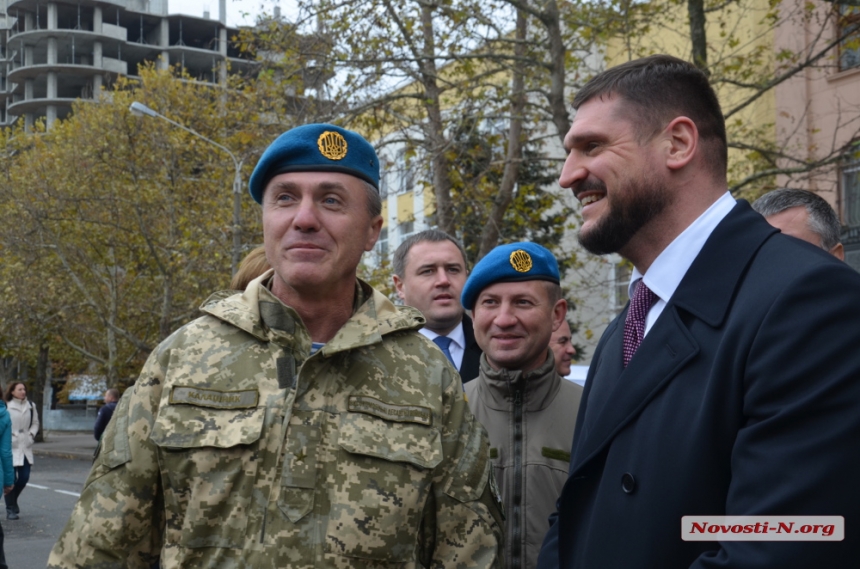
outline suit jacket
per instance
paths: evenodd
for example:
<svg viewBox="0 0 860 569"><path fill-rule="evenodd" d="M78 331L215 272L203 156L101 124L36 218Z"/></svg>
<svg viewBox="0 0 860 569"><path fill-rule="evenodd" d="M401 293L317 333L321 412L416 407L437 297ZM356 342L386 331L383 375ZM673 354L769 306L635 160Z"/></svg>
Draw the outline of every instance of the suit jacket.
<svg viewBox="0 0 860 569"><path fill-rule="evenodd" d="M608 328L596 349L580 407L568 476L542 550L539 567L591 569L764 568L856 567L860 558L860 498L856 481L860 466L860 275L820 249L779 233L741 201L715 229L625 370L621 361L625 310ZM682 541L681 518L686 515L844 515L846 537L842 542Z"/></svg>
<svg viewBox="0 0 860 569"><path fill-rule="evenodd" d="M478 376L480 371L480 358L482 351L475 339L472 319L465 313L462 321L466 344L463 357L459 371L463 383L470 381Z"/></svg>

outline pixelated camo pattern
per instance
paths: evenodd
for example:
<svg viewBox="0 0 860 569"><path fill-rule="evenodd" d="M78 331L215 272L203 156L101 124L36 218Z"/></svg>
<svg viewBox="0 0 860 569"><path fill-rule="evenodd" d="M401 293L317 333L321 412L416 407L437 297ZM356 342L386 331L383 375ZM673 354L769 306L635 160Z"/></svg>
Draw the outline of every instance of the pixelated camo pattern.
<svg viewBox="0 0 860 569"><path fill-rule="evenodd" d="M99 453L82 494L49 559L49 568L149 568L159 557L162 569L282 567L451 568L500 567L503 535L502 520L491 490L487 435L468 410L456 372L433 344L416 332L424 320L415 309L395 306L365 283L360 283L356 313L324 348L309 358L311 339L296 313L278 301L257 279L243 294L213 296L201 309L207 314L177 331L153 352L134 387L126 391L102 439Z"/></svg>

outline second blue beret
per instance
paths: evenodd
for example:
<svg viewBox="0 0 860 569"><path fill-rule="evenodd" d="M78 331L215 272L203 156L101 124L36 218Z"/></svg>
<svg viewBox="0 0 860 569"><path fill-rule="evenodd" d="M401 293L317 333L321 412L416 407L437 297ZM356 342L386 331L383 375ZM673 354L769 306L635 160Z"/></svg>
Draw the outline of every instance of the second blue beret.
<svg viewBox="0 0 860 569"><path fill-rule="evenodd" d="M471 311L481 291L488 286L497 282L544 280L560 284L560 277L557 260L551 252L543 246L530 242L518 242L499 246L495 248L476 264L464 286L461 296L461 302L464 308Z"/></svg>

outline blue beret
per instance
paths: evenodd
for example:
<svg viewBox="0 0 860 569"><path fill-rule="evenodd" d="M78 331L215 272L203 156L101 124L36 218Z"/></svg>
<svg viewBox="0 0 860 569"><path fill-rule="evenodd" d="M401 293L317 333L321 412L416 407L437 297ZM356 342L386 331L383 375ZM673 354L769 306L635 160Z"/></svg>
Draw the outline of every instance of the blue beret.
<svg viewBox="0 0 860 569"><path fill-rule="evenodd" d="M477 263L470 275L462 291L461 302L465 309L472 310L481 291L490 285L499 282L543 280L560 284L560 276L557 261L553 254L543 246L529 242L520 242L498 246Z"/></svg>
<svg viewBox="0 0 860 569"><path fill-rule="evenodd" d="M268 182L277 175L288 172L303 172L314 171L346 173L358 177L379 189L379 160L373 147L359 134L331 124L310 124L291 129L279 136L265 151L258 162L249 180L249 191L253 199L258 203L262 203L262 196Z"/></svg>

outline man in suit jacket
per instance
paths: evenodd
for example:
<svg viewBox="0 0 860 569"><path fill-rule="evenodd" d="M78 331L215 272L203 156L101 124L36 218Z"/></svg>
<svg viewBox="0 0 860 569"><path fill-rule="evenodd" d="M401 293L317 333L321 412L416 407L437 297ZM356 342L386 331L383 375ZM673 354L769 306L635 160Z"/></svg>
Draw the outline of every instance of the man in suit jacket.
<svg viewBox="0 0 860 569"><path fill-rule="evenodd" d="M736 202L726 190L727 148L722 110L705 76L692 65L669 56L654 56L609 69L588 83L575 97L576 116L564 142L569 152L559 181L583 203L580 242L594 253L618 252L634 264L630 305L604 332L591 364L577 422L568 477L541 552L540 568L733 568L754 569L826 567L830 569L856 567L860 556L860 494L855 489L860 463L860 275L819 248L781 234L742 201ZM698 541L703 534L681 529L683 516L843 516L844 534L842 541L802 541L800 521L784 541L735 541L729 533L720 541ZM746 537L775 539L772 533Z"/></svg>
<svg viewBox="0 0 860 569"><path fill-rule="evenodd" d="M443 231L432 229L414 234L405 239L395 251L393 265L393 280L398 294L404 303L420 310L426 319L426 323L420 332L441 347L458 370L464 384L478 376L480 356L482 352L475 339L472 321L465 313L460 300L461 292L468 276L465 252L460 242Z"/></svg>

